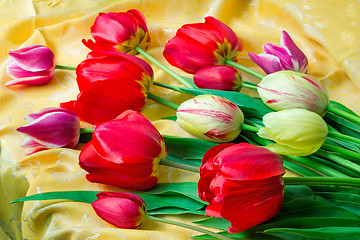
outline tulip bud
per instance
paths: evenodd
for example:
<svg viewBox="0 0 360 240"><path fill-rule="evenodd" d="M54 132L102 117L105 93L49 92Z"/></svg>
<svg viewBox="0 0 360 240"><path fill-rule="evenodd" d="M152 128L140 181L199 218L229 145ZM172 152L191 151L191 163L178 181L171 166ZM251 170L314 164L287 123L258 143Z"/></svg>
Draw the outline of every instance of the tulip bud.
<svg viewBox="0 0 360 240"><path fill-rule="evenodd" d="M91 28L91 34L95 41L91 40L84 40L82 41L85 46L92 50L115 51L134 55L138 52L133 49L137 46L146 49L150 43L150 37L144 16L140 11L133 9L126 12L121 12L117 13L113 12L99 14Z"/></svg>
<svg viewBox="0 0 360 240"><path fill-rule="evenodd" d="M198 184L198 190L200 199L209 203L205 211L205 215L215 217L221 217L231 222L231 226L227 229L229 233L236 233L246 230L271 218L279 212L282 206L284 185L282 176L285 172L280 156L262 147L258 147L247 143L232 144L234 143L225 143L213 147L206 152L203 158L200 170L200 178Z"/></svg>
<svg viewBox="0 0 360 240"><path fill-rule="evenodd" d="M227 99L213 95L199 95L192 99L186 101L181 104L176 112L178 124L184 129L195 136L208 141L215 142L228 142L233 140L238 137L241 131L240 127L244 120L244 116L239 107Z"/></svg>
<svg viewBox="0 0 360 240"><path fill-rule="evenodd" d="M92 206L97 215L102 219L112 224L117 227L127 229L133 229L137 228L141 225L145 218L147 213L146 204L142 198L132 193L118 192L102 192L95 195L99 198L91 203Z"/></svg>
<svg viewBox="0 0 360 240"><path fill-rule="evenodd" d="M78 117L72 112L68 110L60 108L45 108L38 112L29 115L25 118L30 123L22 127L17 128L18 131L27 135L28 136L21 146L25 148L30 148L30 151L26 152L27 155L43 149L50 148L56 148L61 147L74 148L78 143L80 135L80 123Z"/></svg>
<svg viewBox="0 0 360 240"><path fill-rule="evenodd" d="M213 89L228 91L240 91L242 82L242 76L240 71L235 68L230 66L218 65L213 65L201 69L195 73L193 77L195 85L200 88Z"/></svg>
<svg viewBox="0 0 360 240"><path fill-rule="evenodd" d="M272 109L277 111L282 110L296 108L300 108L315 112L322 116L326 113L326 109L329 102L329 97L326 90L316 78L309 75L290 71L279 71L265 76L258 85L258 92L263 102Z"/></svg>
<svg viewBox="0 0 360 240"><path fill-rule="evenodd" d="M232 30L232 29L220 21L212 17L206 17L204 23L185 24L177 31L176 36L169 40L165 46L163 54L167 61L172 65L181 69L186 72L193 74L202 68L216 64L221 65L225 65L225 59L236 61L237 54L242 50L243 46L241 41Z"/></svg>
<svg viewBox="0 0 360 240"><path fill-rule="evenodd" d="M52 78L54 74L55 66L55 57L53 53L50 49L45 46L39 45L30 45L30 46L22 48L15 50L10 50L9 54L11 58L7 66L7 74L15 80L11 80L4 85L9 86L22 84L27 85L43 85L49 82Z"/></svg>
<svg viewBox="0 0 360 240"><path fill-rule="evenodd" d="M303 109L290 109L269 113L264 116L263 121L265 127L259 129L258 135L264 138L272 140L276 143L267 145L266 148L276 153L284 155L304 156L309 155L317 151L323 145L328 133L327 123L316 113Z"/></svg>
<svg viewBox="0 0 360 240"><path fill-rule="evenodd" d="M282 31L281 42L280 42L283 47L279 47L270 43L266 43L263 47L264 53L257 55L253 53L248 54L252 61L256 63L259 66L268 74L284 70L289 70L297 72L306 73L308 66L308 61L306 57L302 51L297 47L290 37L286 31Z"/></svg>

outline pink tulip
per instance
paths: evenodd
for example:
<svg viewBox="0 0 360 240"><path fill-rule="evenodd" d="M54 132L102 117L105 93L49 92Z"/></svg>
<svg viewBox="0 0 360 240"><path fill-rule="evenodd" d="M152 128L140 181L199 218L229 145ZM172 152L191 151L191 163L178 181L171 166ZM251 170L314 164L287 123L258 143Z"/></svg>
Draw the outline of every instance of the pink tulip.
<svg viewBox="0 0 360 240"><path fill-rule="evenodd" d="M213 89L228 91L240 91L242 82L241 72L235 68L230 66L218 65L213 65L201 69L195 73L193 77L195 85L200 88Z"/></svg>
<svg viewBox="0 0 360 240"><path fill-rule="evenodd" d="M7 66L7 74L15 80L11 80L4 85L9 86L22 84L27 85L43 85L49 82L52 78L54 74L55 66L55 57L53 53L50 49L45 46L39 45L30 45L30 46L22 48L15 50L10 50L9 54L11 58Z"/></svg>
<svg viewBox="0 0 360 240"><path fill-rule="evenodd" d="M61 147L74 148L78 143L80 135L80 123L78 117L72 112L68 110L60 108L45 108L36 113L29 114L25 119L30 123L22 127L17 128L18 131L27 135L27 137L21 146L25 148L30 148L30 150L24 153L29 154L48 148L57 148Z"/></svg>
<svg viewBox="0 0 360 240"><path fill-rule="evenodd" d="M146 205L143 199L136 195L132 193L118 192L102 192L95 195L99 198L91 203L94 210L99 217L117 227L127 229L132 229L136 228L140 226L144 220L147 212Z"/></svg>
<svg viewBox="0 0 360 240"><path fill-rule="evenodd" d="M295 44L289 35L286 31L282 31L281 42L280 41L282 47L277 46L270 43L266 43L263 47L264 53L259 54L257 55L253 53L248 54L252 61L256 63L260 67L268 74L284 70L289 70L297 72L306 73L308 68L308 61L305 55Z"/></svg>

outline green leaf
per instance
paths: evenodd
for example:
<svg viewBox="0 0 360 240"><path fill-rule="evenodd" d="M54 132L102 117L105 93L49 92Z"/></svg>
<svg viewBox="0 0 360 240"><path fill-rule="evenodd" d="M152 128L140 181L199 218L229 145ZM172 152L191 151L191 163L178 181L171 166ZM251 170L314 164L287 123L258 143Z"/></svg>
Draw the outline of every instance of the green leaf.
<svg viewBox="0 0 360 240"><path fill-rule="evenodd" d="M197 86L195 84L193 79L191 78L186 77L182 76L182 78L183 78L195 88L197 88Z"/></svg>
<svg viewBox="0 0 360 240"><path fill-rule="evenodd" d="M295 240L314 239L323 239L342 240L359 239L360 233L360 227L324 227L322 228L304 229L282 228L275 228L266 230L265 233L280 237L283 239Z"/></svg>
<svg viewBox="0 0 360 240"><path fill-rule="evenodd" d="M330 112L327 112L325 116L324 115L324 120L333 127L342 133L348 135L358 138L360 138L360 127L359 125L348 120L343 117L340 116Z"/></svg>
<svg viewBox="0 0 360 240"><path fill-rule="evenodd" d="M230 222L227 220L222 218L210 217L208 218L195 221L193 221L193 223L208 227L216 228L220 229L225 230L230 226Z"/></svg>
<svg viewBox="0 0 360 240"><path fill-rule="evenodd" d="M191 138L185 138L173 136L169 136L163 135L163 138L165 142L166 147L168 151L167 159L173 161L191 165L194 166L201 166L201 160L206 151L218 144L207 141L199 139Z"/></svg>
<svg viewBox="0 0 360 240"><path fill-rule="evenodd" d="M204 204L185 196L179 195L167 196L150 194L146 192L132 192L134 193L142 198L145 202L147 206L147 209L151 210L159 208L169 207L178 208L189 210L198 210L204 207Z"/></svg>
<svg viewBox="0 0 360 240"><path fill-rule="evenodd" d="M148 214L151 215L169 214L173 215L182 214L191 214L200 215L204 216L205 215L205 211L203 210L189 210L177 208L171 207L163 207L165 208L161 208L150 210L148 210Z"/></svg>
<svg viewBox="0 0 360 240"><path fill-rule="evenodd" d="M318 195L321 196L330 200L334 199L336 200L340 200L356 202L360 202L360 196L356 194L347 192L314 192Z"/></svg>
<svg viewBox="0 0 360 240"><path fill-rule="evenodd" d="M355 116L360 116L355 113L355 112L348 108L344 105L338 102L331 100L330 99L329 105L330 105L339 109L346 112L351 114Z"/></svg>
<svg viewBox="0 0 360 240"><path fill-rule="evenodd" d="M197 182L179 182L175 183L159 183L154 187L152 189L148 189L146 193L150 194L159 195L169 196L174 195L181 195L186 196L202 204L207 204L207 202L205 202L199 199L198 194Z"/></svg>
<svg viewBox="0 0 360 240"><path fill-rule="evenodd" d="M175 121L177 120L177 116L167 116L169 117L164 117L163 119Z"/></svg>
<svg viewBox="0 0 360 240"><path fill-rule="evenodd" d="M96 194L100 192L101 191L59 191L57 192L48 192L36 194L21 198L15 200L10 203L12 203L29 201L40 200L55 200L53 199L60 200L67 200L76 201L80 202L91 203L96 200L97 200Z"/></svg>
<svg viewBox="0 0 360 240"><path fill-rule="evenodd" d="M240 107L247 119L248 118L254 117L262 119L265 114L274 111L266 106L260 99L251 97L251 96L237 92L217 90L211 89L198 89L184 88L180 87L181 91L195 96L199 95L210 94L220 96L225 98L231 101Z"/></svg>
<svg viewBox="0 0 360 240"><path fill-rule="evenodd" d="M290 202L291 201L300 197L306 197L310 196L313 197L314 195L312 190L310 187L303 185L285 185L284 190L284 203Z"/></svg>

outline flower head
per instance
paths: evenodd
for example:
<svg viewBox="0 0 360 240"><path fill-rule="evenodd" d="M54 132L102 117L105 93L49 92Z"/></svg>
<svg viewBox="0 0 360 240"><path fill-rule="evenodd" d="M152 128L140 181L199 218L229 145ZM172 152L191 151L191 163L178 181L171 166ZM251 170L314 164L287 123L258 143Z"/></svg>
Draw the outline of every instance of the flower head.
<svg viewBox="0 0 360 240"><path fill-rule="evenodd" d="M205 215L216 217L221 217L230 221L231 225L228 229L228 232L233 233L241 232L265 221L269 219L278 213L282 206L284 183L283 185L282 176L285 172L280 156L264 148L245 143L236 144L230 143L224 143L211 148L204 155L202 164L200 168L200 179L198 183L198 190L200 199L209 203L205 211Z"/></svg>
<svg viewBox="0 0 360 240"><path fill-rule="evenodd" d="M290 109L266 114L263 118L264 127L259 130L258 135L264 138L275 141L275 143L266 146L266 148L276 153L284 155L304 156L309 155L317 151L323 145L328 133L327 123L316 113L303 109Z"/></svg>
<svg viewBox="0 0 360 240"><path fill-rule="evenodd" d="M101 183L120 187L133 190L145 190L154 186L158 182L159 164L160 160L165 158L167 154L164 141L161 135L151 123L151 122L139 113L131 110L127 110L113 120L101 123L95 125L92 139L82 150L79 157L79 163L82 168L88 172L86 178L91 182Z"/></svg>
<svg viewBox="0 0 360 240"><path fill-rule="evenodd" d="M196 72L193 78L195 83L197 87L202 88L222 90L229 91L240 91L242 82L242 76L240 71L235 68L230 66L218 65L214 65L203 68Z"/></svg>
<svg viewBox="0 0 360 240"><path fill-rule="evenodd" d="M8 86L23 84L26 85L42 85L48 83L52 78L54 74L55 66L55 57L53 53L50 49L45 46L41 45L30 45L30 46L14 50L10 50L9 54L11 58L7 66L7 73L13 80L6 83L5 85Z"/></svg>
<svg viewBox="0 0 360 240"><path fill-rule="evenodd" d="M126 12L121 12L117 13L113 12L99 14L91 28L91 34L95 41L91 40L83 40L83 44L91 50L97 50L114 51L136 55L137 51L133 49L137 46L146 49L150 43L150 37L144 15L139 11L135 9L132 9Z"/></svg>
<svg viewBox="0 0 360 240"><path fill-rule="evenodd" d="M224 65L225 59L235 60L238 53L242 50L243 46L241 41L232 30L232 29L220 21L212 17L206 17L204 23L185 24L177 31L176 36L169 40L165 46L163 54L167 61L172 65L179 68L188 73L192 73L193 74L202 68L212 65L218 64L219 65Z"/></svg>
<svg viewBox="0 0 360 240"><path fill-rule="evenodd" d="M27 135L27 137L21 146L29 149L25 154L30 154L48 148L57 148L61 147L74 148L78 143L80 135L80 123L76 114L68 110L60 108L45 108L36 113L29 114L25 119L29 121L27 125L17 128L18 131Z"/></svg>
<svg viewBox="0 0 360 240"><path fill-rule="evenodd" d="M131 55L119 53L113 53L98 51L94 51L89 53L87 60L84 60L77 68L77 80L80 91L76 100L61 103L60 106L76 113L80 119L92 124L108 121L113 119L126 110L131 109L139 112L145 104L147 98L147 94L153 83L153 72L149 64L141 59Z"/></svg>
<svg viewBox="0 0 360 240"><path fill-rule="evenodd" d="M102 192L95 195L99 198L91 203L94 210L99 217L117 227L127 229L132 229L137 228L141 225L145 218L147 212L146 205L143 199L136 195L132 193L118 192Z"/></svg>
<svg viewBox="0 0 360 240"><path fill-rule="evenodd" d="M326 108L329 103L329 97L326 90L316 78L306 74L290 71L278 71L264 77L258 85L258 92L263 102L272 109L277 111L282 110L296 108L300 108L315 112L322 116L326 114Z"/></svg>
<svg viewBox="0 0 360 240"><path fill-rule="evenodd" d="M176 113L177 115L177 122L181 127L190 133L202 139L214 142L226 142L234 140L242 132L240 127L244 120L244 116L239 107L227 99L213 95L200 95L182 103L179 107Z"/></svg>
<svg viewBox="0 0 360 240"><path fill-rule="evenodd" d="M286 31L282 31L281 42L280 42L283 47L279 47L270 43L266 43L263 47L264 53L257 55L253 53L249 53L249 56L253 62L254 62L264 70L268 74L283 70L289 70L297 72L306 73L308 66L308 61L306 57L302 51L297 47L289 35Z"/></svg>

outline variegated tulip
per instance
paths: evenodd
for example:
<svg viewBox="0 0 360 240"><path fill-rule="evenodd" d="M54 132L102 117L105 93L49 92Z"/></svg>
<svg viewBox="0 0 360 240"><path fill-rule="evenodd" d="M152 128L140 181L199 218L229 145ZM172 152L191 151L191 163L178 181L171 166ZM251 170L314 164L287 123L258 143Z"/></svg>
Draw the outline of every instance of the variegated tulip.
<svg viewBox="0 0 360 240"><path fill-rule="evenodd" d="M316 113L303 109L290 109L266 114L263 118L264 127L259 129L258 134L261 137L272 140L276 143L274 143L266 146L266 148L276 153L284 155L305 156L316 152L323 144L328 134L328 130L326 122Z"/></svg>
<svg viewBox="0 0 360 240"><path fill-rule="evenodd" d="M265 76L258 85L258 92L263 102L272 109L277 111L282 110L296 108L300 108L315 112L322 116L326 113L326 109L329 102L329 97L327 91L315 77L306 74L290 71L279 71Z"/></svg>
<svg viewBox="0 0 360 240"><path fill-rule="evenodd" d="M172 65L188 73L192 73L193 74L202 68L216 64L221 65L225 65L225 59L236 61L237 54L242 50L243 46L241 41L233 31L231 28L213 17L206 17L204 23L185 24L177 31L176 36L169 40L165 46L163 54L167 61Z"/></svg>
<svg viewBox="0 0 360 240"><path fill-rule="evenodd" d="M29 46L14 50L10 50L9 53L10 57L11 57L7 66L7 73L13 80L6 83L5 86L21 85L19 84L28 85L43 85L49 82L52 78L54 74L55 66L55 57L52 51L48 47L41 45L31 45Z"/></svg>
<svg viewBox="0 0 360 240"><path fill-rule="evenodd" d="M224 98L213 95L200 95L182 103L176 111L177 119L178 124L184 129L196 137L213 142L228 142L233 140L238 137L241 131L240 127L244 120L244 116L239 107L232 102Z"/></svg>
<svg viewBox="0 0 360 240"><path fill-rule="evenodd" d="M282 47L277 46L270 43L263 44L264 53L259 54L257 55L253 53L248 54L252 61L256 63L260 67L268 74L284 70L289 70L297 72L306 73L308 68L308 60L303 52L298 48L289 35L286 31L282 31L281 41L280 43Z"/></svg>

